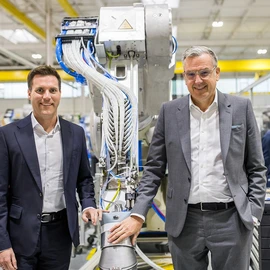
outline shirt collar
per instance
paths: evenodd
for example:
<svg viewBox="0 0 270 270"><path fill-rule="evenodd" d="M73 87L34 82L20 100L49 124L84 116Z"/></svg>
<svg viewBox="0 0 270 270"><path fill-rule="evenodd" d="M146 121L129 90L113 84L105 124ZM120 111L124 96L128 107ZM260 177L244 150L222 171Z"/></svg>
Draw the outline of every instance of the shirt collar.
<svg viewBox="0 0 270 270"><path fill-rule="evenodd" d="M218 94L216 89L215 93L215 97L212 103L208 108L206 111L208 111L212 109L213 108L217 109L218 107ZM189 107L190 109L195 108L196 108L201 111L198 106L195 105L192 100L191 95L189 95Z"/></svg>
<svg viewBox="0 0 270 270"><path fill-rule="evenodd" d="M32 126L34 130L37 130L45 132L47 135L47 133L37 120L34 115L32 111L31 118ZM51 132L50 133L50 134L54 134L58 131L60 130L60 125L59 116L57 116L57 121L55 126Z"/></svg>

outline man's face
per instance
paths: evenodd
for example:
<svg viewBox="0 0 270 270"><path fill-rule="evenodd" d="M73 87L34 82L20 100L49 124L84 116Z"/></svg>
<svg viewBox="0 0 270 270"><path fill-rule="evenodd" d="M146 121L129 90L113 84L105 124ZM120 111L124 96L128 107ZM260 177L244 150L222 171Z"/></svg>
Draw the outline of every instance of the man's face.
<svg viewBox="0 0 270 270"><path fill-rule="evenodd" d="M60 93L58 81L56 77L51 75L45 76L36 75L33 79L32 85L32 89L28 91L28 99L31 101L33 109L33 113L37 120L50 120L57 116L57 109L59 105L61 96L61 91Z"/></svg>
<svg viewBox="0 0 270 270"><path fill-rule="evenodd" d="M216 87L216 83L219 79L220 69L214 66L212 57L208 54L203 54L203 55L195 57L186 58L184 62L184 69L185 73L184 74L185 82L192 98L194 104L201 108L202 110L206 110L210 106L214 99Z"/></svg>

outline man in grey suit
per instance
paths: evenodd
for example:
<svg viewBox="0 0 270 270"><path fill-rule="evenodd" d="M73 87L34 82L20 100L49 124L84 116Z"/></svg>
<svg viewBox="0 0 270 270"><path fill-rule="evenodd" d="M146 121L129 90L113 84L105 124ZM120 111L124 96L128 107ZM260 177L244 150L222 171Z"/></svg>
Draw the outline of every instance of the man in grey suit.
<svg viewBox="0 0 270 270"><path fill-rule="evenodd" d="M183 55L184 79L191 95L163 104L156 126L144 171L138 190L138 196L130 217L113 227L108 240L113 243L118 243L130 235L134 244L162 179L168 165L168 185L166 203L166 223L165 227L168 234L169 244L175 270L202 270L208 268L208 252L211 251L212 269L217 270L247 270L249 266L249 261L252 242L252 230L260 221L263 213L266 185L265 168L263 159L260 135L250 100L244 98L223 94L215 88L220 75L220 69L217 64L217 57L211 49L203 46L195 46L186 50Z"/></svg>

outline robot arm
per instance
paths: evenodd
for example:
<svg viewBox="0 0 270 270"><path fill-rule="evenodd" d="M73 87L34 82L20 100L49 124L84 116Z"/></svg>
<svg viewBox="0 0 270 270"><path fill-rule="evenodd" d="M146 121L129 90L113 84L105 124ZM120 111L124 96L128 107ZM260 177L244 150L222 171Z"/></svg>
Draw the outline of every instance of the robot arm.
<svg viewBox="0 0 270 270"><path fill-rule="evenodd" d="M62 23L61 32L56 38L56 57L63 70L75 77L76 81L88 85L90 92L90 133L92 150L99 162L99 172L95 177L100 184L100 207L114 212L106 214L102 228L106 228L102 233L103 239L108 229L108 219L111 224L116 216L126 216L129 212L121 212L131 210L136 199L136 191L139 180L140 150L138 146L139 134L145 134L145 130L151 125L153 116L157 115L162 102L169 100L169 81L173 78L175 61L173 52L175 44L172 34L171 12L167 5L154 5L144 6L139 3L129 7L107 7L101 8L99 17L64 18ZM139 117L147 120L139 123ZM129 245L122 244L128 248L133 248ZM103 248L109 247L108 242Z"/></svg>
<svg viewBox="0 0 270 270"><path fill-rule="evenodd" d="M57 43L56 50L57 60L63 69L78 81L89 85L91 96L90 104L91 116L91 142L95 156L99 159L99 166L103 172L102 183L106 184L106 188L120 190L126 189L126 208L131 209L134 203L136 186L138 181L139 154L138 145L138 122L139 116L152 116L158 114L160 104L169 99L168 84L173 75L174 59L172 54L173 48L171 14L167 5L154 5L144 6L140 3L133 6L127 7L107 7L101 8L99 17L64 18L60 34L56 39ZM100 138L97 134L98 128L100 132Z"/></svg>

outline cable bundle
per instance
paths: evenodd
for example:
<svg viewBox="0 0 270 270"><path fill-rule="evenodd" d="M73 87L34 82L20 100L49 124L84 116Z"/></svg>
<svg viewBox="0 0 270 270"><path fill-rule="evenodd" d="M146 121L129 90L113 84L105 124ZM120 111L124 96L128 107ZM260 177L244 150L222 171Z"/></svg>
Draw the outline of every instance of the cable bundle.
<svg viewBox="0 0 270 270"><path fill-rule="evenodd" d="M137 101L135 95L130 89L116 81L96 60L93 56L93 47L91 41L88 41L87 48L84 44L83 38L79 39L75 39L70 42L62 44L61 39L57 38L57 46L58 62L67 69L67 67L75 71L86 79L89 85L92 84L101 92L103 99L103 109L102 144L100 158L109 159L108 171L114 170L119 158L125 158L129 151L133 157L133 161L137 154L136 151L137 140L136 136L137 130ZM107 156L109 151L109 157Z"/></svg>

